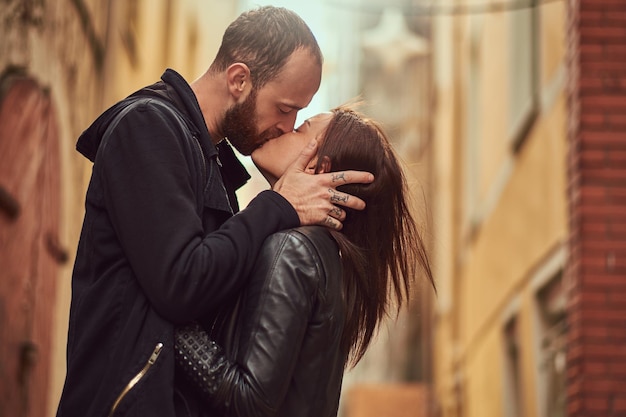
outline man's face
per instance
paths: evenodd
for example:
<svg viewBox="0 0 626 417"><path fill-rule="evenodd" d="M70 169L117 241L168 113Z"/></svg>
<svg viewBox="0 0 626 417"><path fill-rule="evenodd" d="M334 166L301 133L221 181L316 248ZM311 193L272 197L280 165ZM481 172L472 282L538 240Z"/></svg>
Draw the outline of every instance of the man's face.
<svg viewBox="0 0 626 417"><path fill-rule="evenodd" d="M231 144L243 155L250 155L259 143L263 143L257 127L256 107L257 99L256 101L257 92L253 89L243 103L238 103L226 111L222 124L221 131Z"/></svg>
<svg viewBox="0 0 626 417"><path fill-rule="evenodd" d="M269 82L259 89L253 89L242 103L237 103L227 111L222 124L222 132L236 149L244 155L250 155L254 149L268 141L293 130L298 111L308 105L319 87L321 79L321 69L308 50L298 49L291 55L276 78Z"/></svg>

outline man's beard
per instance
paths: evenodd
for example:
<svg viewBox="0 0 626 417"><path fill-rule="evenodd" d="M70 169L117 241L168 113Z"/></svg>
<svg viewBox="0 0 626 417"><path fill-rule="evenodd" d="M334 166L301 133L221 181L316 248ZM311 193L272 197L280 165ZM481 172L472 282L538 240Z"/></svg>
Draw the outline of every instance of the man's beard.
<svg viewBox="0 0 626 417"><path fill-rule="evenodd" d="M269 129L263 132L259 133L257 127L257 116L256 112L257 92L254 88L243 103L235 105L226 111L220 130L230 143L243 155L248 156L258 147L266 141L274 138L283 133L275 129Z"/></svg>

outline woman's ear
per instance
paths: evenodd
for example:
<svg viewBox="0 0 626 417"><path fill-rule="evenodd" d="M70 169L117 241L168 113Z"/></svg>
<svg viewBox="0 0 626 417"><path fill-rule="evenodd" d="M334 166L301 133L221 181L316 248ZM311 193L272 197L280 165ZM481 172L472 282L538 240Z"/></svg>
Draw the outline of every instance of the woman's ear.
<svg viewBox="0 0 626 417"><path fill-rule="evenodd" d="M318 160L317 156L314 156L309 162L304 171L309 174L316 174L315 169L316 171L317 166L317 162Z"/></svg>
<svg viewBox="0 0 626 417"><path fill-rule="evenodd" d="M321 161L320 168L321 166L319 173L324 173L331 172L331 161L329 157L327 156L323 156Z"/></svg>
<svg viewBox="0 0 626 417"><path fill-rule="evenodd" d="M247 94L245 93L251 89L251 84L250 71L247 65L243 63L234 63L227 68L226 73L228 91L235 101L238 101L243 95L244 99Z"/></svg>

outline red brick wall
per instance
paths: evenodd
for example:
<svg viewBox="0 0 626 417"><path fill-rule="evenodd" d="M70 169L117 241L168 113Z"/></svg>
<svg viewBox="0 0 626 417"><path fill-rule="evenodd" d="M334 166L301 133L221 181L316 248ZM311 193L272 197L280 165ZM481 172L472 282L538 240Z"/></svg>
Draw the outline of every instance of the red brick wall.
<svg viewBox="0 0 626 417"><path fill-rule="evenodd" d="M626 416L626 0L568 0L568 62L570 73L569 89L568 156L568 190L570 221L570 257L567 270L570 300L568 308L569 335L567 369L568 397L567 416L599 417Z"/></svg>

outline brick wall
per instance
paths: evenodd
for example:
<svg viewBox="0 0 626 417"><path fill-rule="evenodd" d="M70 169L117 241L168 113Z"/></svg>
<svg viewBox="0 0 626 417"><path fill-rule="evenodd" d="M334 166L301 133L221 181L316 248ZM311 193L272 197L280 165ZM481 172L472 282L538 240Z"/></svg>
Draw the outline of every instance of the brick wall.
<svg viewBox="0 0 626 417"><path fill-rule="evenodd" d="M569 106L568 137L568 190L570 221L570 257L567 270L570 299L568 309L569 334L567 369L568 399L567 416L599 417L626 416L626 0L568 0L568 60L570 75L568 96Z"/></svg>

